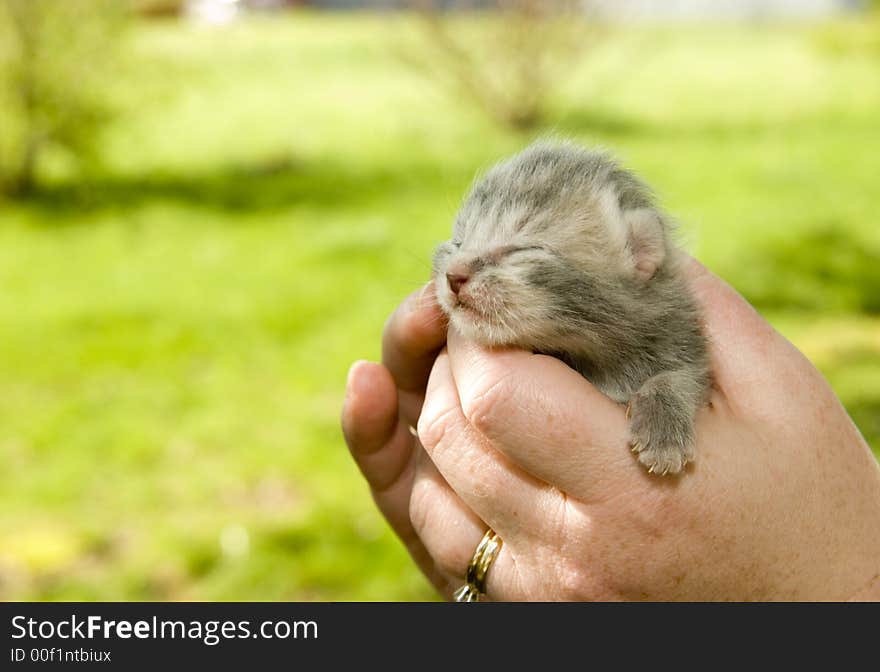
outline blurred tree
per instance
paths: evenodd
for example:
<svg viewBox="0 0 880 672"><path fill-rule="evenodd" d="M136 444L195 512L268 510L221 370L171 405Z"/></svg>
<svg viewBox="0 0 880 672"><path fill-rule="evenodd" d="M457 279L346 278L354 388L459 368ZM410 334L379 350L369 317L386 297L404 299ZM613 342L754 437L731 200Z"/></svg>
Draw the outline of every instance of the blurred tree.
<svg viewBox="0 0 880 672"><path fill-rule="evenodd" d="M553 89L571 68L584 49L597 41L600 32L596 23L588 20L582 3L577 0L465 0L410 0L409 5L418 10L423 19L425 39L418 49L408 49L407 58L430 75L451 86L501 124L520 129L538 126L546 116L548 99ZM477 12L488 7L495 11Z"/></svg>
<svg viewBox="0 0 880 672"><path fill-rule="evenodd" d="M126 3L109 0L0 0L0 193L23 195L34 189L40 157L50 148L64 149L81 162L93 157L98 132L109 113L107 90L112 71L118 62L118 47Z"/></svg>

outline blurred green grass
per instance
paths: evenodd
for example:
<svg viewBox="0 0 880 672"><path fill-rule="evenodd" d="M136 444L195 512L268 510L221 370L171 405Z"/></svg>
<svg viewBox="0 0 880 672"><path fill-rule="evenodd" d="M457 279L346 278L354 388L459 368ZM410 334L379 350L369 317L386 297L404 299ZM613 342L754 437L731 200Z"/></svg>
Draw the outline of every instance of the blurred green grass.
<svg viewBox="0 0 880 672"><path fill-rule="evenodd" d="M113 85L124 112L104 142L105 165L82 187L67 181L63 156L56 159L49 186L24 204L0 204L0 554L0 599L283 600L430 600L432 593L377 514L340 438L338 419L347 365L356 358L378 358L382 322L401 297L427 279L432 246L446 237L457 203L475 173L530 139L501 131L403 66L386 45L413 33L406 17L296 14L280 20L254 20L210 31L176 23L140 24L133 34L132 76ZM874 49L839 49L828 39L865 26L843 23L824 28L762 27L641 28L619 33L600 43L558 94L550 131L611 148L655 186L667 208L679 217L690 250L742 291L824 371L875 450L880 444L880 229L876 215L880 205L880 63Z"/></svg>

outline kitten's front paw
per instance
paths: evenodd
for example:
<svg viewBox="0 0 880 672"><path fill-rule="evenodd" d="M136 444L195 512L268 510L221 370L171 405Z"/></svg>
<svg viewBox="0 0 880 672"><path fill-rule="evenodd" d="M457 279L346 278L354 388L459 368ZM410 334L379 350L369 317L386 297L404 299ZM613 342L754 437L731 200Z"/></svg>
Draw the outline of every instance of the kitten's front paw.
<svg viewBox="0 0 880 672"><path fill-rule="evenodd" d="M683 410L677 400L668 398L661 390L654 390L647 386L633 395L627 408L627 416L630 421L630 445L633 452L637 454L639 460L650 472L662 475L679 473L695 456L695 445L693 424L690 414Z"/></svg>

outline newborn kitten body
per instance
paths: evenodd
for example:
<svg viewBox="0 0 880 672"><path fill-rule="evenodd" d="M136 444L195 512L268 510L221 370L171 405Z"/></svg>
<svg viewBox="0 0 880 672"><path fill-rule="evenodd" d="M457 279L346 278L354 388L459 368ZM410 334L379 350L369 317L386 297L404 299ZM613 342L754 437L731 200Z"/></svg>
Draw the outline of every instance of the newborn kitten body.
<svg viewBox="0 0 880 672"><path fill-rule="evenodd" d="M641 463L656 473L678 473L695 455L694 417L707 396L709 381L707 346L697 306L679 269L681 254L671 239L669 219L656 205L648 187L602 152L587 151L571 143L540 142L491 169L472 189L456 218L452 239L438 246L433 261L438 300L453 326L468 337L488 346L514 346L558 357L585 376L597 388L616 401L628 404L630 443Z"/></svg>

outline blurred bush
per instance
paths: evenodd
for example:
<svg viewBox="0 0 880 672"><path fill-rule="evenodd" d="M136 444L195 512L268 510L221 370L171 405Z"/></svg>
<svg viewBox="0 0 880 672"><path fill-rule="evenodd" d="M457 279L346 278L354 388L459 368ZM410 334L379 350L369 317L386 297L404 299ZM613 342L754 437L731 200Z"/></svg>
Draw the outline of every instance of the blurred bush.
<svg viewBox="0 0 880 672"><path fill-rule="evenodd" d="M132 10L138 15L146 17L157 17L178 16L182 14L187 0L131 0L132 4Z"/></svg>
<svg viewBox="0 0 880 672"><path fill-rule="evenodd" d="M118 64L118 47L126 5L112 0L0 0L0 129L0 193L22 196L35 188L41 158L49 150L60 149L80 163L94 159L97 135L110 112L106 88L114 69Z"/></svg>
<svg viewBox="0 0 880 672"><path fill-rule="evenodd" d="M762 309L774 310L778 309L816 311L835 314L849 312L880 315L880 248L856 236L842 226L828 226L815 231L802 233L788 240L772 244L752 252L749 266L742 271L738 287L753 304Z"/></svg>
<svg viewBox="0 0 880 672"><path fill-rule="evenodd" d="M409 60L430 76L447 86L503 125L517 129L529 129L540 125L546 117L548 100L556 86L582 54L585 48L597 40L599 33L595 25L587 21L581 3L574 0L498 0L490 4L498 10L477 15L475 11L488 3L471 0L453 0L442 9L431 0L411 0L410 6L418 10L423 18L424 38L418 51L409 50Z"/></svg>

